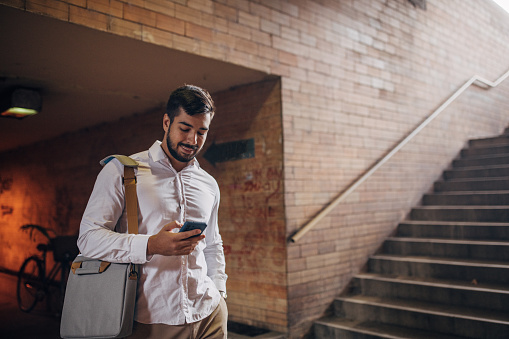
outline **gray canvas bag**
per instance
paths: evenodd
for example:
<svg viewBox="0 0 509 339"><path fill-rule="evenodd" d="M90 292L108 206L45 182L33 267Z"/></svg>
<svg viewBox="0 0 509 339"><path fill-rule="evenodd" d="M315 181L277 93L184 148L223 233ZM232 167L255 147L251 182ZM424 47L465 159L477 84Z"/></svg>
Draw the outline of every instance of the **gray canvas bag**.
<svg viewBox="0 0 509 339"><path fill-rule="evenodd" d="M128 336L132 333L138 276L136 265L129 263L113 263L85 257L78 255L72 265L67 284L61 320L60 331L61 338L115 338ZM102 160L100 164L104 165L112 159L117 158L124 166L124 176L125 196L128 225L128 232L138 234L136 182L134 169L139 164L131 158L125 156L113 155Z"/></svg>

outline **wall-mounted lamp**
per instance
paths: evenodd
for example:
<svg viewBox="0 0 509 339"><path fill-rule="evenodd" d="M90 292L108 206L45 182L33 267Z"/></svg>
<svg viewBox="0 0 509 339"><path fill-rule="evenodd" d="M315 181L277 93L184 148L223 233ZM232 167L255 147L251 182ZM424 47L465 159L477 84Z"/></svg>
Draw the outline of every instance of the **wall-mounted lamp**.
<svg viewBox="0 0 509 339"><path fill-rule="evenodd" d="M18 88L13 91L10 96L1 100L0 115L2 117L6 117L20 119L39 113L42 107L42 100L40 95L37 90L22 88Z"/></svg>

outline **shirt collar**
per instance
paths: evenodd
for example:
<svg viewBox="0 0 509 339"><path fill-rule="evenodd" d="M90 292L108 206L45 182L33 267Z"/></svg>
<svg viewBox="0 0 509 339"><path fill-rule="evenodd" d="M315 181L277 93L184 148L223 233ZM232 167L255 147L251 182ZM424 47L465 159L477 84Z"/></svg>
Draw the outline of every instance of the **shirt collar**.
<svg viewBox="0 0 509 339"><path fill-rule="evenodd" d="M153 145L149 148L149 154L151 158L154 162L164 162L171 166L171 163L168 158L161 146L162 142L158 140L156 140ZM185 169L192 166L193 167L200 168L199 161L195 158L193 158L184 169Z"/></svg>

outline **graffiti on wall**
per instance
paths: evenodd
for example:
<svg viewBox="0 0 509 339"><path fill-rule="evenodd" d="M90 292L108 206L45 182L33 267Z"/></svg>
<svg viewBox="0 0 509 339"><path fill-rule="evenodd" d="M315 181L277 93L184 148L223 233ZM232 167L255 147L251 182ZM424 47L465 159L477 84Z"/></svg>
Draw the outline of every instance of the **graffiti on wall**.
<svg viewBox="0 0 509 339"><path fill-rule="evenodd" d="M241 193L258 192L273 193L278 191L279 189L282 178L282 168L269 167L268 168L256 169L244 174L236 175L233 178L233 184L229 186L232 190L243 192Z"/></svg>
<svg viewBox="0 0 509 339"><path fill-rule="evenodd" d="M230 220L234 223L242 223L251 218L266 222L270 217L274 217L273 209L270 202L277 194L282 193L282 186L283 172L281 168L275 167L266 167L268 168L254 169L246 173L235 175L232 182L229 186L230 195L235 201L230 202Z"/></svg>

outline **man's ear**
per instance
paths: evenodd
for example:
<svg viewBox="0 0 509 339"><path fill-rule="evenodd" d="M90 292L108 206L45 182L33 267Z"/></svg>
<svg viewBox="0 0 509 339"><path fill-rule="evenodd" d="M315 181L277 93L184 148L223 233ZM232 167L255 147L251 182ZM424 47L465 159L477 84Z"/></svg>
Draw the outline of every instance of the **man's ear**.
<svg viewBox="0 0 509 339"><path fill-rule="evenodd" d="M168 114L164 114L163 119L163 129L165 132L165 134L168 130L170 126L171 122L169 117Z"/></svg>

